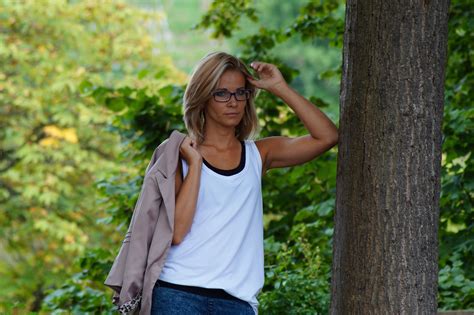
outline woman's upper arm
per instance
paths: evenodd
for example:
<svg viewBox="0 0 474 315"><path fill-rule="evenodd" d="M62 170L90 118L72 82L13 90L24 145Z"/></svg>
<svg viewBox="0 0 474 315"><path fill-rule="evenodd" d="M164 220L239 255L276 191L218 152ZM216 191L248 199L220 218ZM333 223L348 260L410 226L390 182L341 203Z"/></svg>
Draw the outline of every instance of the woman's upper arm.
<svg viewBox="0 0 474 315"><path fill-rule="evenodd" d="M285 167L303 164L313 159L333 147L336 143L313 138L311 135L306 135L299 137L293 138L282 136L275 136L263 138L256 141L255 142L261 153L264 171L273 168Z"/></svg>

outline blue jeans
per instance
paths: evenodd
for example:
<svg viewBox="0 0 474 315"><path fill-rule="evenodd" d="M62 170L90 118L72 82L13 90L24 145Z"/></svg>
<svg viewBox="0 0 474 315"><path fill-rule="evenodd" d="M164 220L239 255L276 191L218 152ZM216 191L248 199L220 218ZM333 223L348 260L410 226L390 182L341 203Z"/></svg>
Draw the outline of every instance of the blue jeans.
<svg viewBox="0 0 474 315"><path fill-rule="evenodd" d="M194 293L184 291L173 288L161 286L157 281L153 289L151 315L255 315L251 305L245 301L241 300L232 300L223 298L206 296Z"/></svg>

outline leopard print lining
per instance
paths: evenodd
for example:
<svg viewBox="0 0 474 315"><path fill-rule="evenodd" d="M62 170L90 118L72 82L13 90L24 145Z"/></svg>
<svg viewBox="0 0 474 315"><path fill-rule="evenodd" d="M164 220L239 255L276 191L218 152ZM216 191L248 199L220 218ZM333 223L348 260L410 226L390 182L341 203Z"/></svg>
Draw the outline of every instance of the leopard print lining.
<svg viewBox="0 0 474 315"><path fill-rule="evenodd" d="M136 309L139 305L142 297L140 293L138 295L129 301L128 301L117 307L118 312L121 314L127 314L132 311ZM114 297L114 301L115 303L115 299Z"/></svg>

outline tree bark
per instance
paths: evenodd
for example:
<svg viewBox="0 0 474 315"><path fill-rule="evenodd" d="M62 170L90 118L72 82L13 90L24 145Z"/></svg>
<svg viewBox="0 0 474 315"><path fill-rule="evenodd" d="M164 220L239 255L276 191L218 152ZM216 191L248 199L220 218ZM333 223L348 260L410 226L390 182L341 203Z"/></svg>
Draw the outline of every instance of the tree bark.
<svg viewBox="0 0 474 315"><path fill-rule="evenodd" d="M340 117L336 196L335 225L333 247L331 314L437 314L438 250L438 234L444 83L447 43L447 28L449 0L419 1L347 0L340 105Z"/></svg>

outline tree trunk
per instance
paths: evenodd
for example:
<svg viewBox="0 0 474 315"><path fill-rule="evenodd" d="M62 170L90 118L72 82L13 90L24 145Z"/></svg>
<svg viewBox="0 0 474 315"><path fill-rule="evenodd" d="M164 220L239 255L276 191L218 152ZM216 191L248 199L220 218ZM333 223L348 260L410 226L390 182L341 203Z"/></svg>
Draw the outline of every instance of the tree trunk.
<svg viewBox="0 0 474 315"><path fill-rule="evenodd" d="M394 1L370 0L366 1L348 0L346 8L346 25L344 39L338 156L337 183L332 281L331 314L437 314L438 248L438 233L444 82L447 41L447 27L449 0Z"/></svg>

